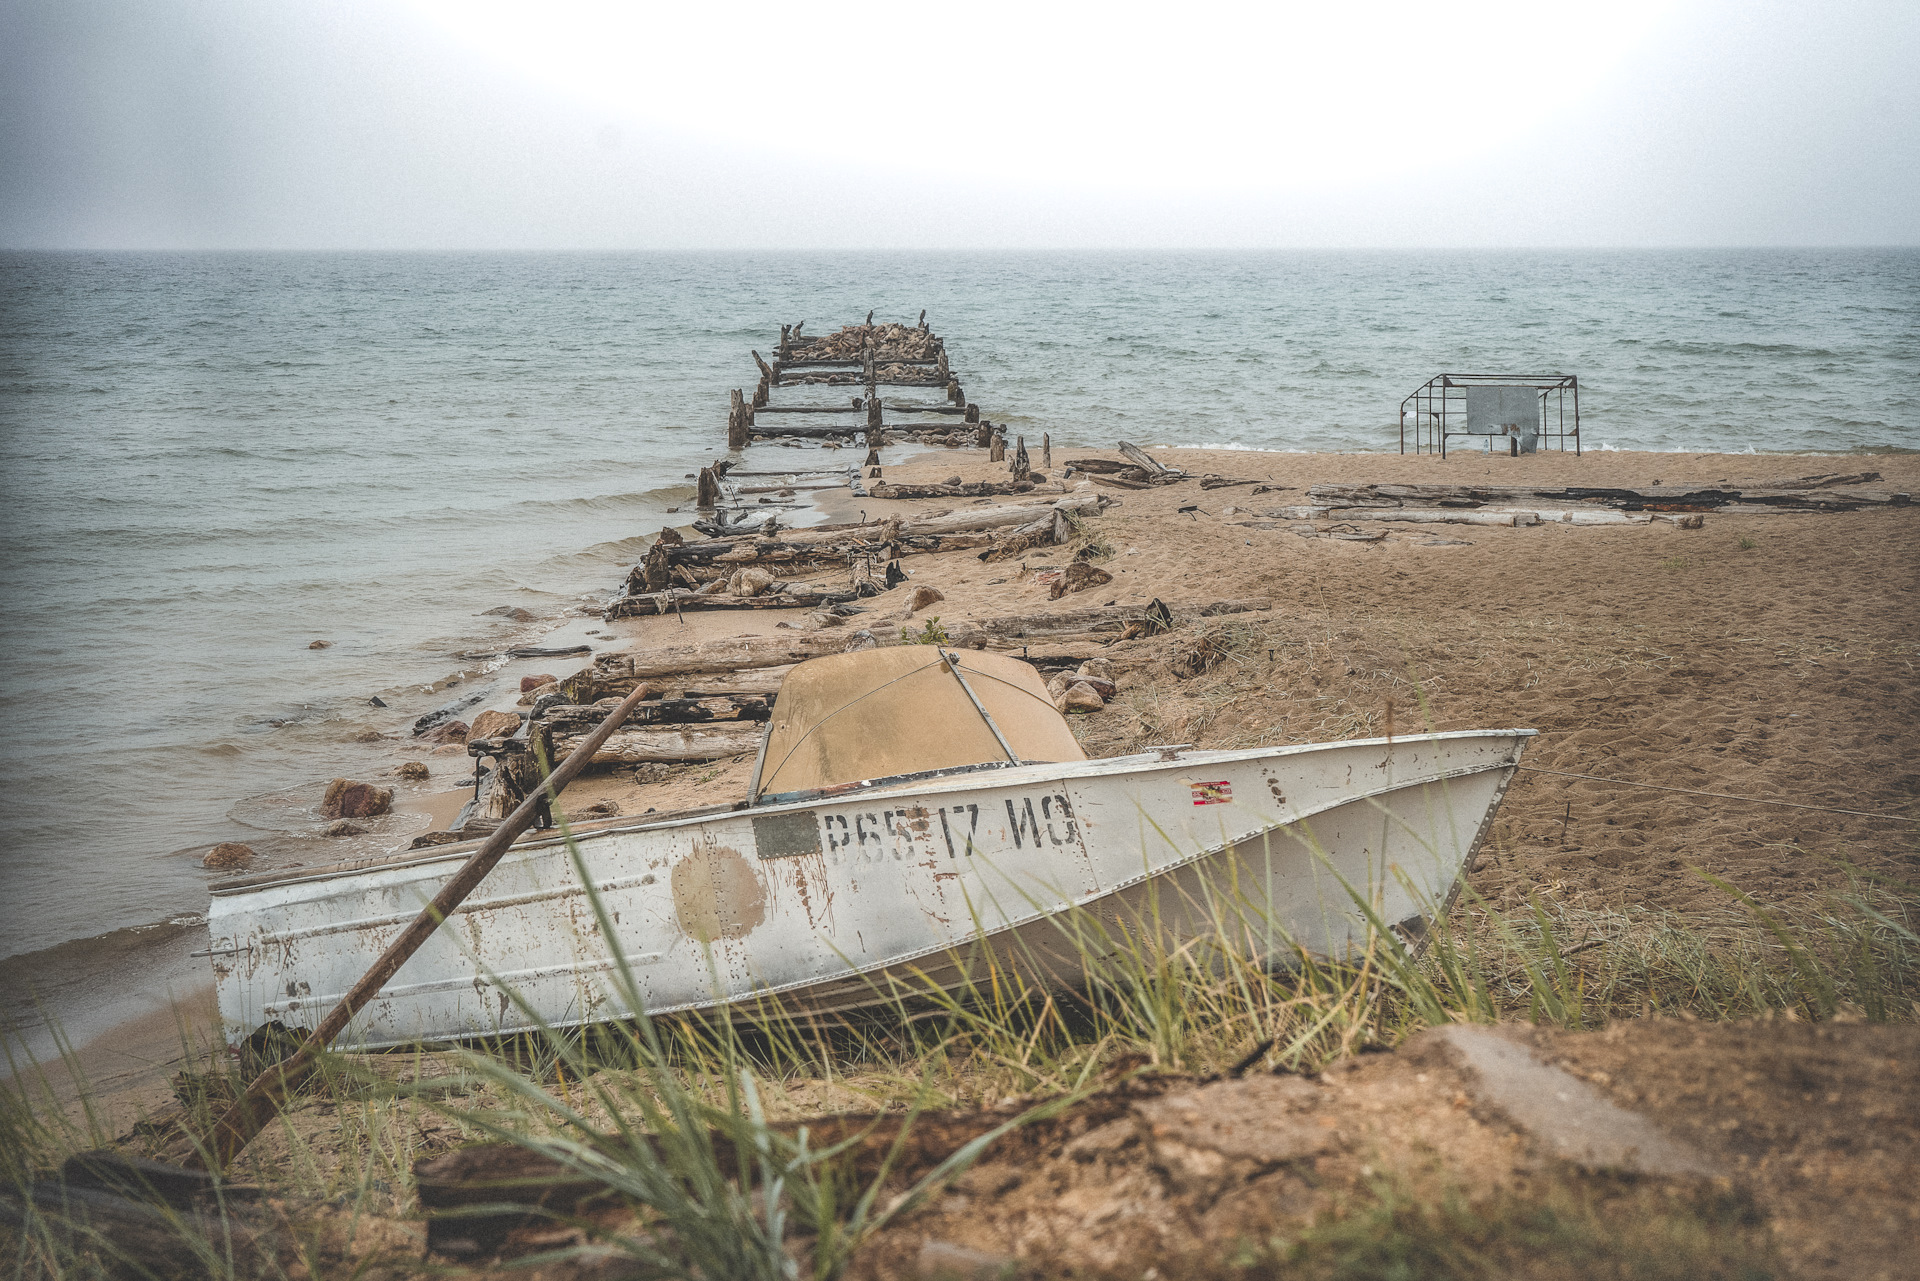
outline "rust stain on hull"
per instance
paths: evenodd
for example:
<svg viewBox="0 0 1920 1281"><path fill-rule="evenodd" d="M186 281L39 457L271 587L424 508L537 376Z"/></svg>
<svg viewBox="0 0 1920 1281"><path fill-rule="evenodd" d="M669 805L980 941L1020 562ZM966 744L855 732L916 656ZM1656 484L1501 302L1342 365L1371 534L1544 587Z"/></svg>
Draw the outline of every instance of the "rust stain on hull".
<svg viewBox="0 0 1920 1281"><path fill-rule="evenodd" d="M743 937L763 922L766 914L766 890L752 861L736 849L705 843L674 865L670 878L676 921L684 935L706 942Z"/></svg>

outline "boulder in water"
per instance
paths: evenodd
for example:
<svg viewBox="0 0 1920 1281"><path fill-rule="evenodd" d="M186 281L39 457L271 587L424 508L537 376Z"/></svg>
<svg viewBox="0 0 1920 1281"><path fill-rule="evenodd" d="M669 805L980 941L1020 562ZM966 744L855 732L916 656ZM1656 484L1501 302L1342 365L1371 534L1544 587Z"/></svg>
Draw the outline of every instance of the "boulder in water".
<svg viewBox="0 0 1920 1281"><path fill-rule="evenodd" d="M332 642L321 639L316 639L307 646L311 650L322 650L332 647Z"/></svg>
<svg viewBox="0 0 1920 1281"><path fill-rule="evenodd" d="M322 815L330 819L372 817L390 812L394 790L367 783L335 778L328 786L322 804Z"/></svg>
<svg viewBox="0 0 1920 1281"><path fill-rule="evenodd" d="M430 773L428 766L423 761L406 761L397 766L393 772L395 776L411 780L423 780L429 777Z"/></svg>
<svg viewBox="0 0 1920 1281"><path fill-rule="evenodd" d="M341 819L330 824L322 830L321 835L325 837L353 837L367 834L368 829L347 819Z"/></svg>
<svg viewBox="0 0 1920 1281"><path fill-rule="evenodd" d="M256 856L256 852L243 843L225 842L212 847L202 858L203 866L212 869L227 869L245 866Z"/></svg>
<svg viewBox="0 0 1920 1281"><path fill-rule="evenodd" d="M520 691L523 695L545 684L555 683L558 678L550 674L536 674L522 677L520 681Z"/></svg>

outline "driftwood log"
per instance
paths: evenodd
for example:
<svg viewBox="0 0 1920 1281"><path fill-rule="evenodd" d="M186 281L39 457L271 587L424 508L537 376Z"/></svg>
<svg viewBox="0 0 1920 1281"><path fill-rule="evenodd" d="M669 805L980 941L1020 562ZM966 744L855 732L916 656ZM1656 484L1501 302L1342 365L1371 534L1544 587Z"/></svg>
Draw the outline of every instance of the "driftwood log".
<svg viewBox="0 0 1920 1281"><path fill-rule="evenodd" d="M1313 505L1288 505L1258 513L1268 520L1451 524L1515 527L1560 523L1582 526L1646 524L1657 520L1697 529L1705 513L1680 511L1634 511L1606 508L1448 508L1418 509L1373 506L1363 507L1329 507ZM1803 509L1761 508L1746 508L1743 514L1776 512L1782 514L1805 513Z"/></svg>
<svg viewBox="0 0 1920 1281"><path fill-rule="evenodd" d="M722 592L702 593L686 589L674 589L636 594L612 601L602 613L607 622L626 617L640 617L689 612L727 610L806 609L827 607L852 601L858 594L854 591L825 592L791 589L757 596L737 596Z"/></svg>
<svg viewBox="0 0 1920 1281"><path fill-rule="evenodd" d="M1033 493L1036 486L1030 481L1007 482L970 482L957 485L947 484L898 485L883 483L872 486L871 497L887 499L919 499L941 497L968 497L1001 496Z"/></svg>
<svg viewBox="0 0 1920 1281"><path fill-rule="evenodd" d="M576 1216L611 1196L606 1182L583 1176L554 1159L515 1145L473 1145L413 1163L416 1193L427 1220L427 1247L430 1252L461 1261L489 1258L500 1250L513 1230L534 1223L550 1223L555 1215Z"/></svg>
<svg viewBox="0 0 1920 1281"><path fill-rule="evenodd" d="M798 633L790 637L738 637L643 652L596 656L595 665L561 682L561 690L575 703L591 703L610 694L625 694L640 684L662 678L722 675L755 668L785 666L845 650L846 637L837 631L820 634Z"/></svg>
<svg viewBox="0 0 1920 1281"><path fill-rule="evenodd" d="M683 647L597 656L593 666L562 681L561 689L574 704L590 704L608 696L627 693L644 681L656 686L680 678L734 674L725 682L714 681L683 690L690 696L697 691L707 697L735 697L750 678L750 669L786 668L809 659L845 650L845 635L837 630L819 634L802 633L782 638L738 637ZM1111 640L1131 623L1146 620L1151 606L1115 606L1103 608L989 618L958 626L960 631L979 631L992 640L1008 641L1094 637ZM1200 618L1269 610L1273 602L1262 597L1171 605L1171 617L1176 624ZM779 682L775 673L763 673L760 688L773 692ZM568 750L557 733L553 750L561 755Z"/></svg>
<svg viewBox="0 0 1920 1281"><path fill-rule="evenodd" d="M1685 512L1747 506L1822 511L1847 511L1873 507L1910 505L1911 497L1906 492L1825 487L1648 486L1635 488L1586 486L1545 487L1480 485L1322 485L1312 486L1307 493L1311 503L1331 507L1397 507L1411 504L1426 507L1471 507L1544 501L1588 504L1634 510Z"/></svg>
<svg viewBox="0 0 1920 1281"><path fill-rule="evenodd" d="M991 544L990 531L1031 525L1051 518L1056 510L1071 516L1097 516L1104 502L1097 494L1078 492L1039 504L1003 505L945 513L907 521L789 531L781 538L717 538L695 543L675 543L661 537L649 550L645 561L628 576L629 593L658 593L678 582L692 586L747 564L789 573L810 572L823 566L850 563L850 558L878 553L883 547L893 556L980 548Z"/></svg>
<svg viewBox="0 0 1920 1281"><path fill-rule="evenodd" d="M774 696L769 693L725 693L696 698L661 698L644 701L622 722L622 728L755 721L766 721L770 717ZM583 735L613 710L606 699L592 704L561 704L547 708L542 714L542 721L557 735L575 737Z"/></svg>
<svg viewBox="0 0 1920 1281"><path fill-rule="evenodd" d="M237 1276L272 1270L275 1255L295 1248L291 1236L242 1215L232 1205L221 1207L210 1200L197 1210L149 1203L101 1190L48 1181L23 1185L0 1193L0 1224L17 1231L16 1240L24 1242L46 1233L64 1250L100 1256L105 1275L154 1276L205 1276L209 1254Z"/></svg>
<svg viewBox="0 0 1920 1281"><path fill-rule="evenodd" d="M1143 449L1123 441L1118 443L1117 447L1120 452L1137 466L1142 468L1155 478L1170 476L1180 476L1185 474L1174 469L1166 467L1154 460Z"/></svg>

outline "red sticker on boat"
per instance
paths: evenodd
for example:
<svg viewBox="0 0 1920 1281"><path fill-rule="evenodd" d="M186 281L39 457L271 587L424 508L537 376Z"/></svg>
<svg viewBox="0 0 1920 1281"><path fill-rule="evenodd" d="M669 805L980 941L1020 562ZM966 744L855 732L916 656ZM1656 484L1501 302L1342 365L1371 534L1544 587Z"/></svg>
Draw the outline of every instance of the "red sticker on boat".
<svg viewBox="0 0 1920 1281"><path fill-rule="evenodd" d="M1190 788L1195 806L1210 804L1232 802L1230 781L1223 781L1190 783Z"/></svg>

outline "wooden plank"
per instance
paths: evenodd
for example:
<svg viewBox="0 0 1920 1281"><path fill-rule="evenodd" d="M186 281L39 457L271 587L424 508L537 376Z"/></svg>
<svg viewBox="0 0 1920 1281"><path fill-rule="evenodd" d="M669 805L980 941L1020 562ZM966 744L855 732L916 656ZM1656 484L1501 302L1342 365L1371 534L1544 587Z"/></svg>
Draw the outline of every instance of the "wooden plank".
<svg viewBox="0 0 1920 1281"><path fill-rule="evenodd" d="M1033 493L1036 487L1033 482L969 482L956 485L950 484L892 484L882 481L871 485L870 496L877 499L892 499L899 500L932 498L1002 496Z"/></svg>
<svg viewBox="0 0 1920 1281"><path fill-rule="evenodd" d="M695 698L664 698L643 701L623 723L623 728L654 726L769 720L774 699L769 693L741 694L736 693ZM549 707L540 718L557 735L582 735L612 710L603 703L590 704L565 704Z"/></svg>
<svg viewBox="0 0 1920 1281"><path fill-rule="evenodd" d="M742 723L738 725L719 725L709 728L673 728L619 729L609 736L591 756L592 765L626 765L656 763L699 763L752 754L758 751L763 730L757 723ZM581 740L555 734L555 752L570 753Z"/></svg>
<svg viewBox="0 0 1920 1281"><path fill-rule="evenodd" d="M755 417L764 414L802 414L835 413L851 414L863 411L864 405L828 405L824 406L804 405L777 405L769 404L755 410Z"/></svg>
<svg viewBox="0 0 1920 1281"><path fill-rule="evenodd" d="M838 632L826 634L797 633L790 637L735 637L686 646L601 656L593 667L577 675L595 691L589 699L572 690L566 690L576 702L591 701L653 679L734 673L748 669L788 665L844 650L846 637ZM564 690L575 678L562 682Z"/></svg>
<svg viewBox="0 0 1920 1281"><path fill-rule="evenodd" d="M663 591L630 595L611 602L602 613L607 622L626 617L646 617L688 612L787 609L816 609L853 601L857 597L853 591L827 592L793 589L756 596L738 596L722 592L702 593L685 589L669 589Z"/></svg>
<svg viewBox="0 0 1920 1281"><path fill-rule="evenodd" d="M1758 506L1840 511L1876 506L1906 506L1911 496L1904 492L1833 489L1740 489L1727 485L1701 486L1646 486L1642 487L1397 484L1345 485L1312 485L1307 494L1312 501L1331 506L1399 506L1411 500L1422 504L1473 507L1487 504L1538 501L1581 503L1636 509L1684 511L1746 506Z"/></svg>
<svg viewBox="0 0 1920 1281"><path fill-rule="evenodd" d="M858 436L865 428L859 424L849 424L845 426L816 427L798 426L761 429L749 428L749 435L758 438L792 437L809 439L824 438L851 439Z"/></svg>

